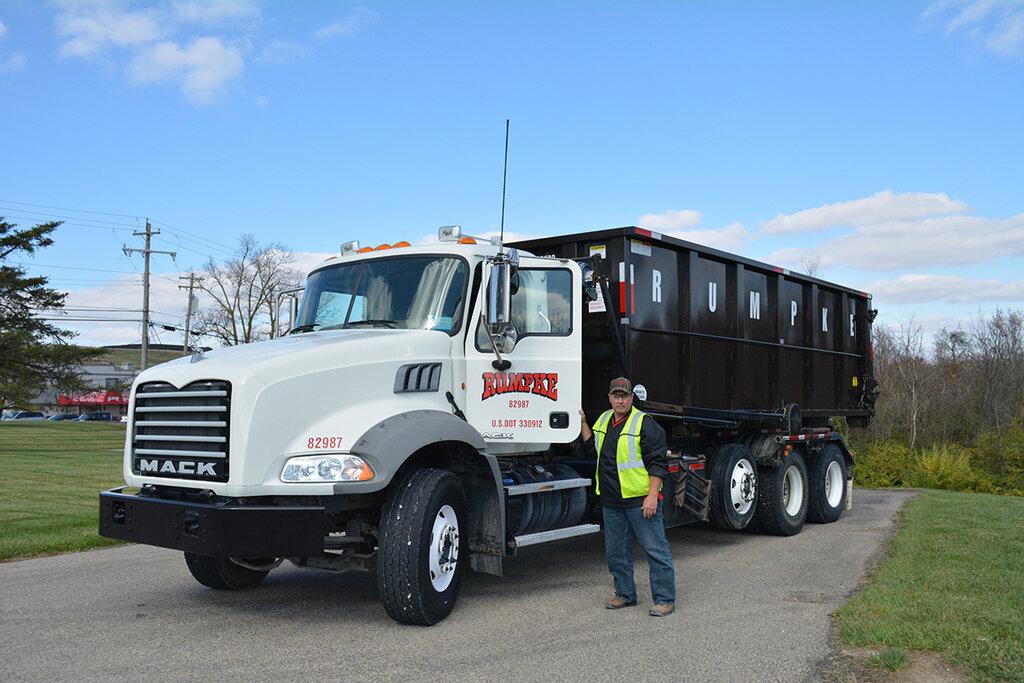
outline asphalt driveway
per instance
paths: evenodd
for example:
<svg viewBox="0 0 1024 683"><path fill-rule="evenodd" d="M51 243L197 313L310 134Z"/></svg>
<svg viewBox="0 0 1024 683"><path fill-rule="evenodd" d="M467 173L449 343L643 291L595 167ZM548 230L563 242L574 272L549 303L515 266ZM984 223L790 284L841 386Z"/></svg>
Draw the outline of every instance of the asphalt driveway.
<svg viewBox="0 0 1024 683"><path fill-rule="evenodd" d="M533 547L507 562L504 579L470 573L455 611L445 622L430 628L399 625L386 617L365 575L302 570L284 564L255 589L237 593L212 592L193 581L179 552L132 546L0 564L0 680L125 678L200 679L340 678L345 679L539 679L815 680L829 653L830 614L844 602L892 532L895 514L912 492L856 490L853 509L832 525L807 525L798 537L786 538L719 532L702 525L669 531L680 587L676 614L659 620L646 616L650 598L645 566L639 561L636 575L642 606L613 612L601 608L611 591L600 534Z"/></svg>

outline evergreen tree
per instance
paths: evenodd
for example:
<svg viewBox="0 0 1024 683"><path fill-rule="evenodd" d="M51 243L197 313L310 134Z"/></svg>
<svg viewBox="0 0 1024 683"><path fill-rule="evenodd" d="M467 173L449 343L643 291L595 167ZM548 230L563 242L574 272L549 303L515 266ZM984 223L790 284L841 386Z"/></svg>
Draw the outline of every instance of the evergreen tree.
<svg viewBox="0 0 1024 683"><path fill-rule="evenodd" d="M10 263L11 259L32 254L53 244L51 233L61 224L58 220L21 230L0 216L0 408L23 406L49 386L66 392L84 388L75 368L102 353L101 349L77 347L69 343L76 333L58 328L41 318L43 310L51 313L63 308L66 294L47 287L47 277L28 276L26 268Z"/></svg>

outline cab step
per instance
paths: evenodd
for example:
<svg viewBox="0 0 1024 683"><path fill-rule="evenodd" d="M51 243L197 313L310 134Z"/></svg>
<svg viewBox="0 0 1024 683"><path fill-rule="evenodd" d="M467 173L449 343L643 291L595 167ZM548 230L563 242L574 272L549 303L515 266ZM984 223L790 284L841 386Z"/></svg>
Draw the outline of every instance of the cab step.
<svg viewBox="0 0 1024 683"><path fill-rule="evenodd" d="M599 524L583 524L575 526L562 528L522 535L515 537L515 544L517 548L557 540L599 532L601 528Z"/></svg>
<svg viewBox="0 0 1024 683"><path fill-rule="evenodd" d="M564 479L538 482L510 485L505 487L508 496L512 496L530 494L551 491L575 488L582 488L590 485L592 481L588 478L574 478L570 479Z"/></svg>

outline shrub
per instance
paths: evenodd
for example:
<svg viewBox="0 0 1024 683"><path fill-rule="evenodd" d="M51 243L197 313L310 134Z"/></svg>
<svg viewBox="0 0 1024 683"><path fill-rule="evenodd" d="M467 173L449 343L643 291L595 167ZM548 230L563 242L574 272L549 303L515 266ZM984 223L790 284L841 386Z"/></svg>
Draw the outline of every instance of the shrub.
<svg viewBox="0 0 1024 683"><path fill-rule="evenodd" d="M912 460L906 446L902 443L889 441L866 444L862 449L856 452L854 459L854 481L858 486L873 487L884 487L903 486L905 478L912 466Z"/></svg>
<svg viewBox="0 0 1024 683"><path fill-rule="evenodd" d="M942 445L924 449L914 460L912 468L904 480L904 485L914 487L940 489L958 491L996 493L999 489L992 474L973 468L969 451L956 445L950 446Z"/></svg>

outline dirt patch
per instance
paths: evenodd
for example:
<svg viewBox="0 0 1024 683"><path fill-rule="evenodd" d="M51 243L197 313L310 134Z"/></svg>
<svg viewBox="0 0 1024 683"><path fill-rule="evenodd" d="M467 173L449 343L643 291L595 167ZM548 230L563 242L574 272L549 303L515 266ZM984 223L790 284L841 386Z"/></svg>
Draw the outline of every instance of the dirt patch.
<svg viewBox="0 0 1024 683"><path fill-rule="evenodd" d="M844 648L835 652L823 665L820 670L823 679L829 683L912 683L957 682L970 680L965 674L949 664L938 654L925 651L908 651L909 664L905 668L894 672L867 663L873 655L878 654L880 650L852 648Z"/></svg>

